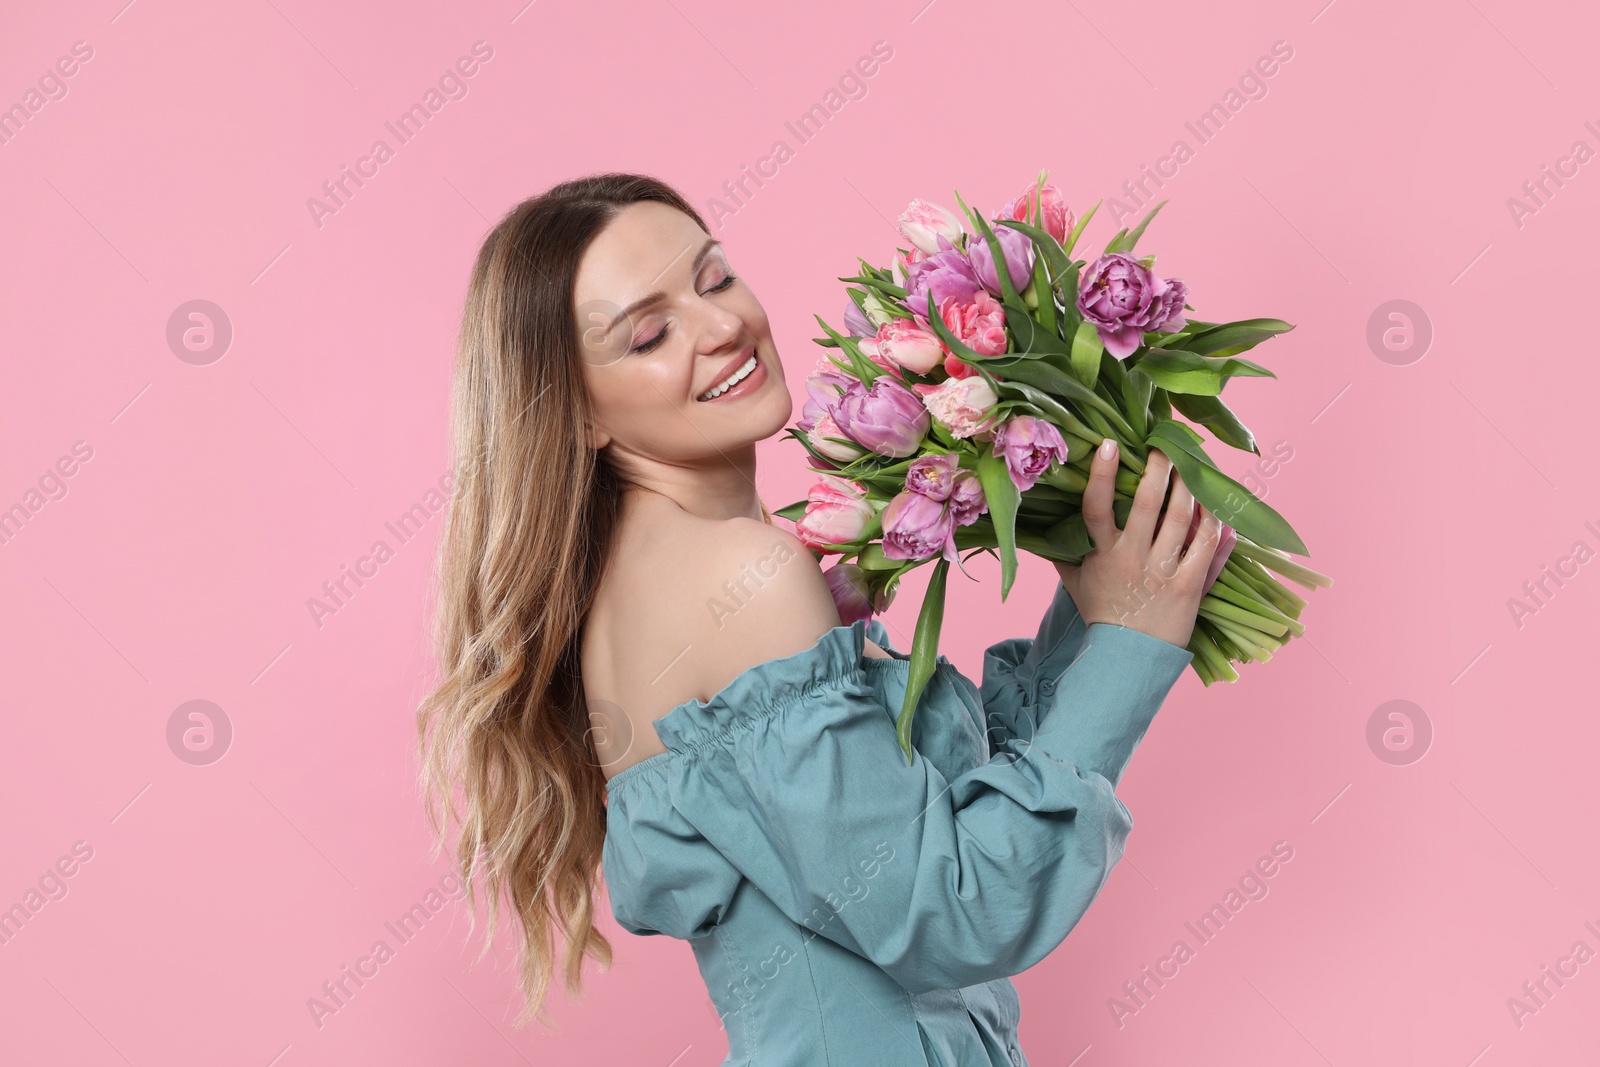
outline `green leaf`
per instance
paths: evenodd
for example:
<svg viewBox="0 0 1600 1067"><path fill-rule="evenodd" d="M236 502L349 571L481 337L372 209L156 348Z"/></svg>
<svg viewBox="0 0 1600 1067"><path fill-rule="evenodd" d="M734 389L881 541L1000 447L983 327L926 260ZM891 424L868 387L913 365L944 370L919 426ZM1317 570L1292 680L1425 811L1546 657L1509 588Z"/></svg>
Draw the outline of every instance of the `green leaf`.
<svg viewBox="0 0 1600 1067"><path fill-rule="evenodd" d="M1006 305L1004 309L1012 341L1011 350L1004 355L1032 358L1053 354L1066 356L1069 350L1067 345L1055 332L1053 328L1046 328L1026 308Z"/></svg>
<svg viewBox="0 0 1600 1067"><path fill-rule="evenodd" d="M1037 306L1037 317L1040 325L1045 331L1059 340L1059 328L1054 297L1044 258L1036 254L1034 263L1033 284Z"/></svg>
<svg viewBox="0 0 1600 1067"><path fill-rule="evenodd" d="M1091 408L1103 415L1107 422L1125 433L1129 442L1137 439L1120 412L1091 388L1083 384L1078 378L1055 365L1049 358L1034 360L996 357L987 361L986 368L1008 379L1022 381L1079 405Z"/></svg>
<svg viewBox="0 0 1600 1067"><path fill-rule="evenodd" d="M1069 434L1068 447L1072 448L1074 439L1090 442L1091 446L1098 445L1100 438L1090 430L1070 411L1045 392L1025 383L1011 379L999 383L998 390L1001 396L1018 395L1025 398L1030 406L1041 416ZM1001 402L996 409L1003 407L1006 402Z"/></svg>
<svg viewBox="0 0 1600 1067"><path fill-rule="evenodd" d="M1103 352L1099 368L1098 384L1106 387L1109 399L1122 404L1128 392L1128 370L1123 360L1107 352Z"/></svg>
<svg viewBox="0 0 1600 1067"><path fill-rule="evenodd" d="M1079 219L1063 244L1066 252L1070 255L1087 224L1104 201L1097 201L1088 212Z"/></svg>
<svg viewBox="0 0 1600 1067"><path fill-rule="evenodd" d="M1046 530L1045 536L1050 545L1065 556L1079 560L1095 548L1092 538L1087 530L1085 521L1080 510Z"/></svg>
<svg viewBox="0 0 1600 1067"><path fill-rule="evenodd" d="M839 277L841 282L862 284L873 288L897 300L903 300L908 294L907 290L891 283L872 276Z"/></svg>
<svg viewBox="0 0 1600 1067"><path fill-rule="evenodd" d="M1119 240L1114 242L1115 247L1108 246L1107 251L1113 251L1126 253L1131 252L1144 232L1149 223L1168 201L1163 200L1148 212L1135 229L1120 236Z"/></svg>
<svg viewBox="0 0 1600 1067"><path fill-rule="evenodd" d="M1192 351L1154 348L1146 351L1135 365L1158 385L1174 394L1219 395L1230 376L1252 376L1277 377L1270 370L1250 361L1236 358L1209 359Z"/></svg>
<svg viewBox="0 0 1600 1067"><path fill-rule="evenodd" d="M840 478L861 480L880 477L902 477L916 457L892 462L886 457L868 452L867 454L838 470L835 474Z"/></svg>
<svg viewBox="0 0 1600 1067"><path fill-rule="evenodd" d="M1281 320L1263 318L1259 319L1242 320L1213 327L1191 335L1181 345L1181 349L1201 355L1223 356L1245 351L1270 338L1294 329L1292 325Z"/></svg>
<svg viewBox="0 0 1600 1067"><path fill-rule="evenodd" d="M1059 281L1063 297L1063 304L1072 311L1074 319L1081 318L1081 313L1078 309L1078 302L1080 295L1080 265L1079 261L1074 261Z"/></svg>
<svg viewBox="0 0 1600 1067"><path fill-rule="evenodd" d="M1124 408L1130 425L1133 429L1136 437L1143 438L1147 432L1149 407L1154 386L1152 380L1136 366L1126 368L1127 383L1124 395Z"/></svg>
<svg viewBox="0 0 1600 1067"><path fill-rule="evenodd" d="M791 427L787 431L789 435L801 443L808 453L820 463L832 468L836 468L838 462L821 454L811 443L808 435ZM835 470L829 473L837 473Z"/></svg>
<svg viewBox="0 0 1600 1067"><path fill-rule="evenodd" d="M1099 375L1103 345L1093 324L1085 320L1080 322L1077 328L1071 345L1070 364L1074 374L1080 382L1086 386L1092 388Z"/></svg>
<svg viewBox="0 0 1600 1067"><path fill-rule="evenodd" d="M1002 568L1001 600L1005 600L1014 581L1017 569L1017 555L1015 533L1015 521L1020 493L1012 480L1004 457L996 455L990 447L977 458L976 469L997 534Z"/></svg>
<svg viewBox="0 0 1600 1067"><path fill-rule="evenodd" d="M864 570L887 571L898 571L902 572L916 565L915 561L906 561L886 558L880 543L874 542L863 549L857 561Z"/></svg>
<svg viewBox="0 0 1600 1067"><path fill-rule="evenodd" d="M772 514L792 522L796 522L803 517L809 500L803 499L772 512Z"/></svg>
<svg viewBox="0 0 1600 1067"><path fill-rule="evenodd" d="M1154 387L1152 399L1150 405L1150 423L1163 419L1171 417L1171 403L1169 395L1166 391L1158 387Z"/></svg>
<svg viewBox="0 0 1600 1067"><path fill-rule="evenodd" d="M1260 451L1251 431L1245 426L1219 397L1190 395L1178 393L1170 395L1171 404L1184 416L1194 422L1207 427L1218 440L1233 447L1259 455Z"/></svg>
<svg viewBox="0 0 1600 1067"><path fill-rule="evenodd" d="M831 339L835 341L848 357L851 365L850 370L862 383L869 386L886 371L868 359L860 352L857 339L844 336L830 327L820 315L814 315Z"/></svg>
<svg viewBox="0 0 1600 1067"><path fill-rule="evenodd" d="M912 723L921 696L937 665L938 659L938 642L942 625L949 560L940 558L934 567L919 615L909 658L909 669L903 705L897 718L896 731L899 744L909 762L915 762L911 742Z"/></svg>
<svg viewBox="0 0 1600 1067"><path fill-rule="evenodd" d="M1186 485L1201 504L1236 530L1238 534L1262 545L1308 556L1308 549L1286 519L1239 483L1221 472L1203 451L1193 430L1173 420L1164 420L1153 426L1145 443L1162 451L1169 457Z"/></svg>

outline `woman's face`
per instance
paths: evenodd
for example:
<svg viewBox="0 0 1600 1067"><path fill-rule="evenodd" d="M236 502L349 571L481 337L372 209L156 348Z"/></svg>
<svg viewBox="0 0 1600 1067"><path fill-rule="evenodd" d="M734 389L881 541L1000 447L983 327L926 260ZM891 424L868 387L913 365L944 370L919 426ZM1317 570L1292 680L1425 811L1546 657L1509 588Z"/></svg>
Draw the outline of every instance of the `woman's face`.
<svg viewBox="0 0 1600 1067"><path fill-rule="evenodd" d="M640 202L627 206L590 244L579 265L575 288L575 311L586 382L597 415L592 446L675 466L726 465L729 453L779 432L793 410L766 314L746 283L732 272L723 248L686 214L659 202ZM736 384L711 400L703 395L732 376Z"/></svg>

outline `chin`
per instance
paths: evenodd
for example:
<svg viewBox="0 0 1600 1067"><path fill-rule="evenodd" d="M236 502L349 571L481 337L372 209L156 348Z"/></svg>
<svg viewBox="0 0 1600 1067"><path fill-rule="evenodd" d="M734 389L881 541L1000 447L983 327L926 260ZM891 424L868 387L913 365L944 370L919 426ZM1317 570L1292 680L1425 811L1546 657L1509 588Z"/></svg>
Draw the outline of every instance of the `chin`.
<svg viewBox="0 0 1600 1067"><path fill-rule="evenodd" d="M782 432L788 424L793 413L793 401L780 377L769 386L770 394L748 409L747 421L744 426L749 440L753 443L768 439Z"/></svg>

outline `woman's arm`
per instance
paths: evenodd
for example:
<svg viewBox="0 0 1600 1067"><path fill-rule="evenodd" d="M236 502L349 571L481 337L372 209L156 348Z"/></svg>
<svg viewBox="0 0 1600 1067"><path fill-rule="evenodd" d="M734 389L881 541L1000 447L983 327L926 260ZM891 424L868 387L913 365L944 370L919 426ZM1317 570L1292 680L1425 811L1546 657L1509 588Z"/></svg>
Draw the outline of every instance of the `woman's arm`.
<svg viewBox="0 0 1600 1067"><path fill-rule="evenodd" d="M893 710L883 707L861 665L862 628L826 624L833 604L819 568L799 567L782 572L739 613L735 643L747 632L754 647L804 652L766 664L754 650L737 695L750 698L715 736L695 743L669 771L665 788L674 807L711 845L797 924L873 961L911 992L961 987L1019 973L1049 954L1081 919L1120 857L1133 820L1113 789L1166 693L1191 659L1187 650L1126 627L1094 624L1044 700L1054 706L1015 760L992 760L948 781L923 756L908 764L895 736ZM924 715L963 715L978 688L956 671L938 671L928 685Z"/></svg>

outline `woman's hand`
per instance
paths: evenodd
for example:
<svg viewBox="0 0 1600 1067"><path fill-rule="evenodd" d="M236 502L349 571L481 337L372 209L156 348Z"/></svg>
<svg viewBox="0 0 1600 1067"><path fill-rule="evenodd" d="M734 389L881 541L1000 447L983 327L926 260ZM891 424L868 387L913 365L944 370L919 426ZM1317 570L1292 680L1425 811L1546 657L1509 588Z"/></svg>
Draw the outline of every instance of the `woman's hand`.
<svg viewBox="0 0 1600 1067"><path fill-rule="evenodd" d="M1125 527L1118 531L1113 514L1114 482L1117 466L1116 443L1109 438L1097 451L1082 501L1086 527L1096 547L1077 565L1053 563L1086 624L1104 622L1131 628L1182 647L1187 645L1193 630L1207 570L1218 545L1221 522L1195 500L1165 454L1152 449L1137 488ZM1184 551L1184 541L1198 507L1201 518L1192 543ZM1172 499L1156 528L1170 473L1173 484Z"/></svg>

